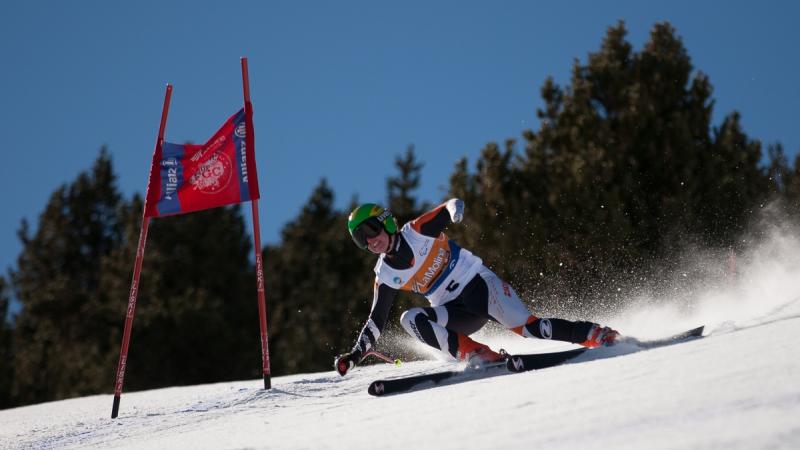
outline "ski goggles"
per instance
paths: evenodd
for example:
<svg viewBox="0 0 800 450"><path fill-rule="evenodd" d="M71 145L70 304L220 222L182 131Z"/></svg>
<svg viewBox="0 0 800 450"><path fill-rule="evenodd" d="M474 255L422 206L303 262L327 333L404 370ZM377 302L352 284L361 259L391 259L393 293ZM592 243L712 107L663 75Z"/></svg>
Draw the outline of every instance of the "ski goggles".
<svg viewBox="0 0 800 450"><path fill-rule="evenodd" d="M370 217L355 228L352 233L352 237L357 246L358 246L362 249L367 249L368 245L367 239L376 238L384 229L383 224L375 217Z"/></svg>

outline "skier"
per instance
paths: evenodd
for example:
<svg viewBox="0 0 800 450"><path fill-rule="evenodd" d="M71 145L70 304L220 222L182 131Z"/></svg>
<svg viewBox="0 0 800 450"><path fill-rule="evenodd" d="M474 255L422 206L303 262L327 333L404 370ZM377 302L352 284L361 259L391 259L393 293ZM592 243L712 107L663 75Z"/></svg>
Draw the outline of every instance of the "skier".
<svg viewBox="0 0 800 450"><path fill-rule="evenodd" d="M530 313L510 286L485 266L480 258L450 240L443 231L449 224L462 222L465 202L455 197L399 228L390 211L375 204L364 204L353 210L348 219L348 229L355 243L362 248L380 256L374 269L376 275L371 312L352 350L335 358L335 369L342 375L359 363L363 355L375 345L384 327L391 306L399 290L413 291L426 297L432 306L411 308L401 315L401 324L410 335L448 356L474 365L503 360L505 356L468 337L484 326L491 319L521 336L565 341L591 348L613 344L618 336L618 331L590 322L576 322L554 318L539 318Z"/></svg>

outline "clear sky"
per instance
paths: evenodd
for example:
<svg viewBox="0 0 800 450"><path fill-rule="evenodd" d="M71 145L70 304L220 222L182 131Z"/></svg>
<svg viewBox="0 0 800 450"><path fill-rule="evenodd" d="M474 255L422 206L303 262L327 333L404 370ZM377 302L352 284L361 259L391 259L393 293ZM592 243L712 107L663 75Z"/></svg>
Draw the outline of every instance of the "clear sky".
<svg viewBox="0 0 800 450"><path fill-rule="evenodd" d="M800 3L791 1L546 2L528 1L213 1L57 1L25 0L0 3L0 134L2 138L0 245L0 273L15 263L21 248L15 232L24 217L35 226L51 192L91 166L103 144L110 150L123 194L144 193L166 84L175 85L165 138L174 142L204 142L242 103L239 57L249 57L258 167L262 197L260 207L263 241L277 243L281 226L295 216L323 176L336 193L337 206L343 209L356 194L361 201L384 201L387 176L394 174L393 159L413 143L424 166L420 198L440 201L456 161L465 155L472 165L485 143L519 136L524 129L538 128L535 110L542 105L538 91L548 74L565 86L573 62L598 49L607 28L623 18L628 26L630 42L640 51L654 22L668 20L677 28L696 68L708 74L715 89L715 126L731 111L740 110L745 133L766 143L781 142L792 157L800 151L798 127L800 55Z"/></svg>

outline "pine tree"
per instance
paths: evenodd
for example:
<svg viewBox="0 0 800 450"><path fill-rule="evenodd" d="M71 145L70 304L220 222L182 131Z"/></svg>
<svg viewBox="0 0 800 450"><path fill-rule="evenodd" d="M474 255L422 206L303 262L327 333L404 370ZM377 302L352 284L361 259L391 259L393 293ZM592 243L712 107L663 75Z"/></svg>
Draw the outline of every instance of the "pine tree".
<svg viewBox="0 0 800 450"><path fill-rule="evenodd" d="M398 222L402 224L416 217L425 209L426 205L418 206L416 200L411 194L414 191L419 188L421 177L421 171L424 165L417 161L413 145L408 145L405 155L396 157L395 162L395 166L400 173L396 176L387 177L388 207Z"/></svg>
<svg viewBox="0 0 800 450"><path fill-rule="evenodd" d="M11 394L20 402L36 402L96 392L101 382L113 383L113 374L104 379L105 371L97 364L110 349L107 326L110 318L102 314L112 299L99 289L104 260L121 241L121 228L116 215L121 199L116 186L110 155L104 148L90 171L81 173L73 183L61 187L53 194L40 218L37 231L33 235L24 221L19 234L24 247L18 261L18 269L11 272L16 297L23 304L14 328L14 387Z"/></svg>

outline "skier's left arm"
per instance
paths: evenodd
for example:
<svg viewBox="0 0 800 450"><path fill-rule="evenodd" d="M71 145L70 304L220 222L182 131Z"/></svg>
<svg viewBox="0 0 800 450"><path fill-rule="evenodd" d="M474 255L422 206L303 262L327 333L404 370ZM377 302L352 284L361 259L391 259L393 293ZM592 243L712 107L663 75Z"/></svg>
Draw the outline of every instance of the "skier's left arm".
<svg viewBox="0 0 800 450"><path fill-rule="evenodd" d="M462 221L464 212L464 204L463 200L456 198L452 198L426 213L415 219L411 222L411 226L418 232L429 237L438 237L450 223L459 223Z"/></svg>
<svg viewBox="0 0 800 450"><path fill-rule="evenodd" d="M368 320L360 333L355 345L350 352L338 356L335 361L335 366L340 375L345 375L347 371L359 363L363 358L364 354L374 347L386 323L390 310L398 291L390 286L382 283L376 278L374 289L373 303Z"/></svg>

